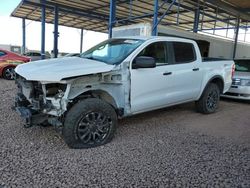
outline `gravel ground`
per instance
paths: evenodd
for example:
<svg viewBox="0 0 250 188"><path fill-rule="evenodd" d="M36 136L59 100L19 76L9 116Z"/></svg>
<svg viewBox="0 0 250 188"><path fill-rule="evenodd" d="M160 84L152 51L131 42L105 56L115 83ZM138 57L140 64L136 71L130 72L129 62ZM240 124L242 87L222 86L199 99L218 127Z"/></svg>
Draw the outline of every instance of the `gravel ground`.
<svg viewBox="0 0 250 188"><path fill-rule="evenodd" d="M204 115L195 113L193 103L178 106L152 112L121 120L114 140L107 145L92 149L78 150L69 149L52 127L34 127L27 129L23 128L22 121L15 112L11 110L15 89L14 83L10 81L0 80L0 182L0 187L120 187L241 187L250 188L250 107L249 103L232 101L222 101L218 112L211 115Z"/></svg>

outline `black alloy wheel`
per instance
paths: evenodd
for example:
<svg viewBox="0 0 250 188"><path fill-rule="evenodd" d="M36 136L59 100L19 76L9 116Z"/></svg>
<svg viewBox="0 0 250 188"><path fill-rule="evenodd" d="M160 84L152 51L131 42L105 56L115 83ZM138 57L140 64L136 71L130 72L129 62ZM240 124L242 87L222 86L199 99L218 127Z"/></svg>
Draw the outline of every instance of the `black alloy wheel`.
<svg viewBox="0 0 250 188"><path fill-rule="evenodd" d="M215 90L211 90L209 94L208 95L206 105L207 105L207 109L209 109L209 111L215 111L217 108L217 106L219 98L219 93Z"/></svg>
<svg viewBox="0 0 250 188"><path fill-rule="evenodd" d="M14 80L15 78L15 74L14 67L6 67L3 72L3 78L7 79L8 80Z"/></svg>
<svg viewBox="0 0 250 188"><path fill-rule="evenodd" d="M114 107L109 104L101 99L95 98L89 98L87 99L81 100L78 102L67 112L62 130L62 135L65 141L70 148L74 148L76 149L97 147L98 146L103 145L109 142L113 139L117 124L117 115Z"/></svg>
<svg viewBox="0 0 250 188"><path fill-rule="evenodd" d="M213 83L209 83L205 89L204 90L202 95L198 101L196 101L196 107L197 111L206 114L208 114L216 112L217 108L218 109L220 97L220 90L217 84Z"/></svg>
<svg viewBox="0 0 250 188"><path fill-rule="evenodd" d="M106 138L110 130L112 123L111 117L107 116L101 112L91 112L86 114L80 119L80 120L78 124L76 134L77 132L77 136L81 141L81 142L85 144L92 145L100 143Z"/></svg>

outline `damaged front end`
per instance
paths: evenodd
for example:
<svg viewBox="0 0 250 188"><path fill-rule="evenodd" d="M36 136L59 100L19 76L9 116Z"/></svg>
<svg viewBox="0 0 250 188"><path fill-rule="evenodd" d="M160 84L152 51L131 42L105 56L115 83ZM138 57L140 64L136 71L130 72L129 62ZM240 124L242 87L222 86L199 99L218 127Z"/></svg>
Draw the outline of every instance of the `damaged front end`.
<svg viewBox="0 0 250 188"><path fill-rule="evenodd" d="M41 125L47 123L51 124L55 126L60 127L62 123L61 119L63 114L67 109L67 100L63 99L67 90L67 83L51 83L35 81L28 81L24 78L17 74L16 79L16 83L18 87L18 91L15 100L15 109L21 117L25 119L25 127L30 127L33 125Z"/></svg>

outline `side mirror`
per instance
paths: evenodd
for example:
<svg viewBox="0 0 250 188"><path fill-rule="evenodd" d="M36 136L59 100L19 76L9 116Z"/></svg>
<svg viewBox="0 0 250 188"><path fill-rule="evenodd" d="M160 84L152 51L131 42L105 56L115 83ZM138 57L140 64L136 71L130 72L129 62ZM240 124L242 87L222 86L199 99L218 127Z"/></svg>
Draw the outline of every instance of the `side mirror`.
<svg viewBox="0 0 250 188"><path fill-rule="evenodd" d="M152 68L156 67L156 63L154 58L153 57L143 56L138 56L140 57L136 57L133 62L132 64L132 68L134 69L141 68Z"/></svg>

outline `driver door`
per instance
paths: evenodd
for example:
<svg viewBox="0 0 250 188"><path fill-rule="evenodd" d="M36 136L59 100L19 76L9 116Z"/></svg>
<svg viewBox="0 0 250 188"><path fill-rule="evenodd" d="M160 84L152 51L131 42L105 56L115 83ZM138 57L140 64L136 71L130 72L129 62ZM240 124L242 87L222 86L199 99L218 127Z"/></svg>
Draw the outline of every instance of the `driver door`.
<svg viewBox="0 0 250 188"><path fill-rule="evenodd" d="M142 56L146 56L153 57L156 62L156 67L152 68L141 68L131 69L131 107L132 113L137 113L154 109L162 106L166 106L167 102L168 82L167 83L168 72L166 72L166 68L168 65L169 60L168 55L167 42L154 42L145 47L140 53L137 57Z"/></svg>

